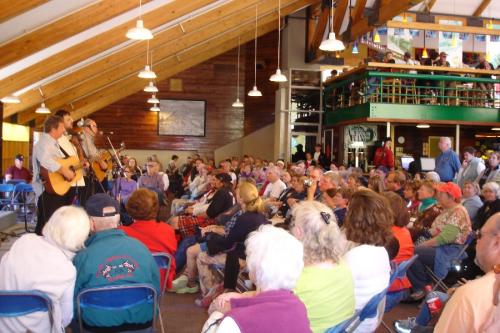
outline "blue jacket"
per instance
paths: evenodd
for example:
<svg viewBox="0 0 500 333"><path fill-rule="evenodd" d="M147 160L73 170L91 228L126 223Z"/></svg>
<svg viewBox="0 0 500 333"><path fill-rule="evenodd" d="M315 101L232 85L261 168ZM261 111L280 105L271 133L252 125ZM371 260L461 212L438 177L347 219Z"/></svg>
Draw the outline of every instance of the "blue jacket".
<svg viewBox="0 0 500 333"><path fill-rule="evenodd" d="M152 285L160 296L160 279L159 270L155 261L148 249L138 240L128 237L122 230L112 229L94 233L85 243L86 247L76 255L73 262L77 271L77 276L75 286L75 319L76 317L76 297L80 291L87 288L138 283L146 283ZM82 316L83 320L87 325L95 327L110 327L128 324L143 324L152 320L153 314L151 306L140 305L130 310L114 311L111 316L109 311L105 312L88 309L83 310Z"/></svg>
<svg viewBox="0 0 500 333"><path fill-rule="evenodd" d="M436 157L435 166L435 170L439 175L442 182L448 182L453 181L461 166L460 162L457 155L453 150L449 149L449 150L440 154Z"/></svg>

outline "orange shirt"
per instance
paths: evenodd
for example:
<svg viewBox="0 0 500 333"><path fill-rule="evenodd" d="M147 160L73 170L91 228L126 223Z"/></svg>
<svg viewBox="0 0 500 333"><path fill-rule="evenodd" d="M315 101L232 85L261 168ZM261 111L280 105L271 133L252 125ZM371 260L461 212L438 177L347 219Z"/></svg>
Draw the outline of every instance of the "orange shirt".
<svg viewBox="0 0 500 333"><path fill-rule="evenodd" d="M414 255L414 245L409 231L406 227L402 227L392 226L392 230L394 235L399 243L399 250L397 256L392 260L397 263L400 263L409 259ZM403 277L405 278L395 280L388 290L392 292L410 288L411 284L407 277Z"/></svg>

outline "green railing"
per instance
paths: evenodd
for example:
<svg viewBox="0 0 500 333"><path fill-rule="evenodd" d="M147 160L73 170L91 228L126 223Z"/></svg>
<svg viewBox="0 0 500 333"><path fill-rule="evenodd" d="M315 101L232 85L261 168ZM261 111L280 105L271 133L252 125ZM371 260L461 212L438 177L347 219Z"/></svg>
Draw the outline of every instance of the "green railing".
<svg viewBox="0 0 500 333"><path fill-rule="evenodd" d="M500 93L499 88L500 78L494 79L490 78L462 76L451 74L419 74L395 72L389 72L365 70L356 72L333 81L327 84L324 91L324 104L327 111L336 110L366 103L415 104L450 105L480 108L500 108Z"/></svg>

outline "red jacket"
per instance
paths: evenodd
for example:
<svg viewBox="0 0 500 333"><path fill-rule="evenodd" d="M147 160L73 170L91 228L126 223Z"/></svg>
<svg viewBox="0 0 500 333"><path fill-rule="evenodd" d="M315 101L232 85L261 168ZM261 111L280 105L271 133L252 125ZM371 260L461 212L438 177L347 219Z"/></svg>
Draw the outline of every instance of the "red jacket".
<svg viewBox="0 0 500 333"><path fill-rule="evenodd" d="M177 246L177 241L174 230L172 227L163 222L149 221L142 221L136 220L129 226L120 226L119 228L123 230L128 236L136 239L143 243L148 248L150 252L166 252L174 256ZM176 267L174 258L173 257L167 282L167 288L171 288L171 284L175 276ZM161 282L161 286L163 286L165 277L165 270L160 270Z"/></svg>
<svg viewBox="0 0 500 333"><path fill-rule="evenodd" d="M379 147L376 151L374 157L374 163L375 167L384 166L385 166L390 169L394 168L394 157L393 153L389 148L383 147Z"/></svg>

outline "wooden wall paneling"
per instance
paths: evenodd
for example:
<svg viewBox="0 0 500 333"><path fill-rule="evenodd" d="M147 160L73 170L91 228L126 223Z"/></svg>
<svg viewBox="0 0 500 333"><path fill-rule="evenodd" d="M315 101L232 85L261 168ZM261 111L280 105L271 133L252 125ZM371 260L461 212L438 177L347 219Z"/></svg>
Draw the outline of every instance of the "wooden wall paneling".
<svg viewBox="0 0 500 333"><path fill-rule="evenodd" d="M25 159L24 166L29 168L30 152L30 147L29 142L25 142L5 141L2 140L2 148L1 146L2 154L2 165L1 174L3 178L4 173L7 168L14 164L14 160L16 155L20 153L24 155Z"/></svg>
<svg viewBox="0 0 500 333"><path fill-rule="evenodd" d="M74 46L10 76L0 82L0 96L6 96L16 91L69 67L122 43L128 40L125 36L128 29L135 25L136 20L134 19ZM156 27L203 7L213 1L203 0L193 0L189 1L177 0L144 15L143 18L150 28Z"/></svg>
<svg viewBox="0 0 500 333"><path fill-rule="evenodd" d="M47 0L24 0L20 1L4 0L0 0L0 8L2 9L0 12L0 23L1 23L21 14L43 4L49 1Z"/></svg>
<svg viewBox="0 0 500 333"><path fill-rule="evenodd" d="M84 7L79 10L61 18L0 46L0 68L22 59L34 53L92 27L134 8L138 6L138 0L109 0L105 1L100 1ZM148 2L152 0L144 0L143 3Z"/></svg>
<svg viewBox="0 0 500 333"><path fill-rule="evenodd" d="M177 25L171 29L172 33L162 33L153 39L155 42L152 49L154 62L161 62L162 59L167 58L180 52L188 47L195 45L211 38L222 34L236 25L248 22L253 21L253 14L248 11L248 6L241 6L240 2L236 7L230 3L232 7L233 11L224 11L224 13L230 15L221 18L217 15L213 15L212 21L200 18L199 21L207 22L205 25L199 26L201 30L195 30L194 22L188 22L181 27ZM144 45L139 49L135 48L132 52L128 52L122 51L123 62L117 66L106 66L104 62L98 74L71 87L60 94L51 98L46 99L46 104L50 107L56 109L77 99L110 84L122 78L139 72L144 66L146 57ZM36 117L34 112L38 103L28 110L21 113L19 117L19 123L25 123ZM268 2L262 6L263 16L269 13L273 10L274 6ZM249 1L250 4L260 1ZM133 54L140 54L134 57ZM44 91L48 90L44 86ZM183 28L185 33L181 32ZM90 65L86 67L94 66Z"/></svg>

